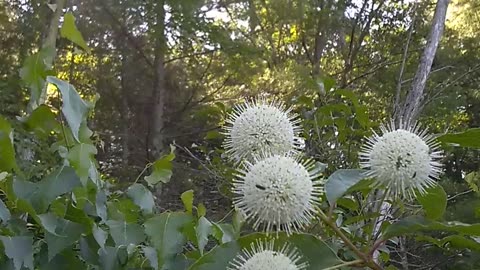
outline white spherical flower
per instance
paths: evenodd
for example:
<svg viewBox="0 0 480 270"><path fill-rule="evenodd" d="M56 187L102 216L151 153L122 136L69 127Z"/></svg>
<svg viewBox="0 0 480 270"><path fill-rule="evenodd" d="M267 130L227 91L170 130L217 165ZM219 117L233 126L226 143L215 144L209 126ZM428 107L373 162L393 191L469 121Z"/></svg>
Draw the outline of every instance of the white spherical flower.
<svg viewBox="0 0 480 270"><path fill-rule="evenodd" d="M299 148L300 138L299 139L300 125L299 127L300 120L292 113L290 108L286 108L281 102L268 102L260 98L259 100L245 103L236 107L226 121L225 133L226 137L224 145L227 155L232 159L238 161L246 159L251 161L254 155L263 152L282 155Z"/></svg>
<svg viewBox="0 0 480 270"><path fill-rule="evenodd" d="M320 202L320 197L323 192L323 183L318 179L318 173L314 172L312 162L301 162L289 155L273 155L260 160L256 159L255 163L245 162L245 170L241 170L239 176L234 181L233 191L235 195L233 200L234 206L238 208L245 216L247 221L252 222L255 230L260 227L267 232L274 231L285 231L289 234L293 231L297 231L309 224L316 212L316 208Z"/></svg>
<svg viewBox="0 0 480 270"><path fill-rule="evenodd" d="M257 241L255 246L254 242L251 245L251 250L246 249L231 262L227 270L303 270L308 268L308 264L298 252L295 248L291 248L285 243L281 249L275 252L273 241L264 243Z"/></svg>
<svg viewBox="0 0 480 270"><path fill-rule="evenodd" d="M381 127L382 135L375 134L367 140L360 154L360 166L368 170L367 175L375 178L378 185L385 185L393 197L402 197L410 200L415 194L416 190L424 195L426 188L435 185L435 181L441 173L441 165L439 161L442 157L442 153L439 149L438 145L432 136L428 134L426 129L422 130L416 125L410 127L401 125L397 130L392 122L390 125Z"/></svg>

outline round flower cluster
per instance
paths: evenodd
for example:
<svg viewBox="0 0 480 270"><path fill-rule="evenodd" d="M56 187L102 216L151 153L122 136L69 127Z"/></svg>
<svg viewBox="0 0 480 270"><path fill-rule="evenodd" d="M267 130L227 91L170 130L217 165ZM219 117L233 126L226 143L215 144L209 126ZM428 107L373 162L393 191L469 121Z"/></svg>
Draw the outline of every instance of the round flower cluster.
<svg viewBox="0 0 480 270"><path fill-rule="evenodd" d="M302 270L307 269L308 265L307 262L302 262L302 257L295 248L291 248L285 243L279 251L275 251L273 241L263 243L257 240L256 245L252 242L251 246L251 250L246 249L231 262L227 270Z"/></svg>
<svg viewBox="0 0 480 270"><path fill-rule="evenodd" d="M370 138L368 138L360 153L361 167L368 169L367 175L375 178L377 185L382 185L386 186L388 192L395 198L401 197L405 199L411 199L417 190L421 194L425 193L425 189L435 185L435 180L441 172L441 165L438 160L442 158L442 152L438 149L438 145L432 136L427 134L427 130L421 130L419 126L415 125L411 127L401 126L398 130L392 122L390 125L381 127L382 135L376 133Z"/></svg>

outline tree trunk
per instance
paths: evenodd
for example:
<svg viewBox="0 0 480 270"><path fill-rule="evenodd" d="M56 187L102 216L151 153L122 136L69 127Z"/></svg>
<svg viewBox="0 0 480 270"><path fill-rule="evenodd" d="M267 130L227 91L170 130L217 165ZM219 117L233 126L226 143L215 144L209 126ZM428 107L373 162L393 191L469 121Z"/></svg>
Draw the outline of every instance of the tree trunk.
<svg viewBox="0 0 480 270"><path fill-rule="evenodd" d="M164 25L165 17L164 0L157 2L156 13L155 38L156 37L154 66L155 70L155 76L152 97L152 101L151 120L150 149L154 157L158 157L164 147L164 139L163 132L165 120L164 115L166 93L165 72L165 67L164 63L165 59L165 55L167 48Z"/></svg>
<svg viewBox="0 0 480 270"><path fill-rule="evenodd" d="M47 48L51 48L55 52L49 57L45 59L45 63L47 68L51 68L53 64L55 58L56 52L56 40L58 33L59 25L59 21L66 3L66 0L55 0L54 3L56 6L54 13L50 20L48 31L42 44L42 49ZM30 112L37 108L40 105L44 103L46 99L47 89L47 84L45 83L44 87L43 87L38 100L30 100L28 105L28 109Z"/></svg>
<svg viewBox="0 0 480 270"><path fill-rule="evenodd" d="M415 121L419 113L421 103L424 97L424 90L426 83L436 52L439 43L444 29L447 8L449 4L449 0L438 0L437 3L432 25L427 44L425 48L415 75L412 84L411 88L407 96L403 107L401 113L396 116L397 123L402 122L407 125L412 125Z"/></svg>

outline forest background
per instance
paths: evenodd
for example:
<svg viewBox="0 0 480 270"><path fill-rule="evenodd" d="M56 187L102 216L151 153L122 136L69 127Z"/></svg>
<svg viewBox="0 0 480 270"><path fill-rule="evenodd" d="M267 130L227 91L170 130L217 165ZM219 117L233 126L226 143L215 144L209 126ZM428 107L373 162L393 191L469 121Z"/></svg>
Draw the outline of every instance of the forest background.
<svg viewBox="0 0 480 270"><path fill-rule="evenodd" d="M37 107L29 99L34 83L18 71L37 68L33 55L49 42L57 47L57 55L52 61L56 75L75 86L83 98L95 104L95 109L89 116L89 123L98 152L96 156L102 177L120 190L132 184L155 160L175 149L171 179L155 189L155 204L159 211L184 208L180 196L185 190L194 190L195 200L205 203L210 219L218 220L227 215L231 205L230 182L234 171L222 159L222 125L233 104L258 96L281 99L302 117L307 155L326 164L326 172L357 166L362 138L392 117L410 88L428 37L436 1L415 1L247 0L80 0L56 0L47 5L44 1L5 0L0 3L0 114L11 120L24 116ZM450 3L444 30L425 89L419 121L434 134L457 132L480 126L480 26L480 0L455 0ZM473 149L451 147L443 160L444 173L440 182L449 196L444 219L473 223L480 221L480 151ZM58 154L48 151L51 141L34 139L22 126L17 126L15 135L17 162L30 179L43 179L46 170L58 163ZM411 269L427 269L465 263L458 249L427 249L433 244L420 242L407 237L402 249L391 255L391 260ZM75 15L75 23L86 42L83 46L52 35L65 20L61 7ZM60 103L56 90L47 89L46 104Z"/></svg>

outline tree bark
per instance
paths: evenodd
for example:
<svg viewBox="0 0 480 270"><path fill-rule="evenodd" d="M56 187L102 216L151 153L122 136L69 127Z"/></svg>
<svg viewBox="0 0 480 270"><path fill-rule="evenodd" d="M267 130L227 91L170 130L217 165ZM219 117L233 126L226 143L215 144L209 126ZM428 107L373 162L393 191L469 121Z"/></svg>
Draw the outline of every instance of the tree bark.
<svg viewBox="0 0 480 270"><path fill-rule="evenodd" d="M155 66L155 76L152 97L152 101L151 120L150 149L154 157L158 157L164 147L164 139L163 132L165 120L164 115L166 93L165 72L165 64L164 64L167 47L165 36L165 28L164 24L165 18L164 0L157 2L156 11L155 38L156 36L154 68Z"/></svg>
<svg viewBox="0 0 480 270"><path fill-rule="evenodd" d="M409 92L405 100L401 113L396 116L397 123L401 122L407 125L413 125L420 111L420 106L424 96L424 90L428 76L431 70L431 68L436 52L439 43L444 29L446 14L449 3L449 0L438 0L437 2L432 25L430 32L428 41L423 53Z"/></svg>

